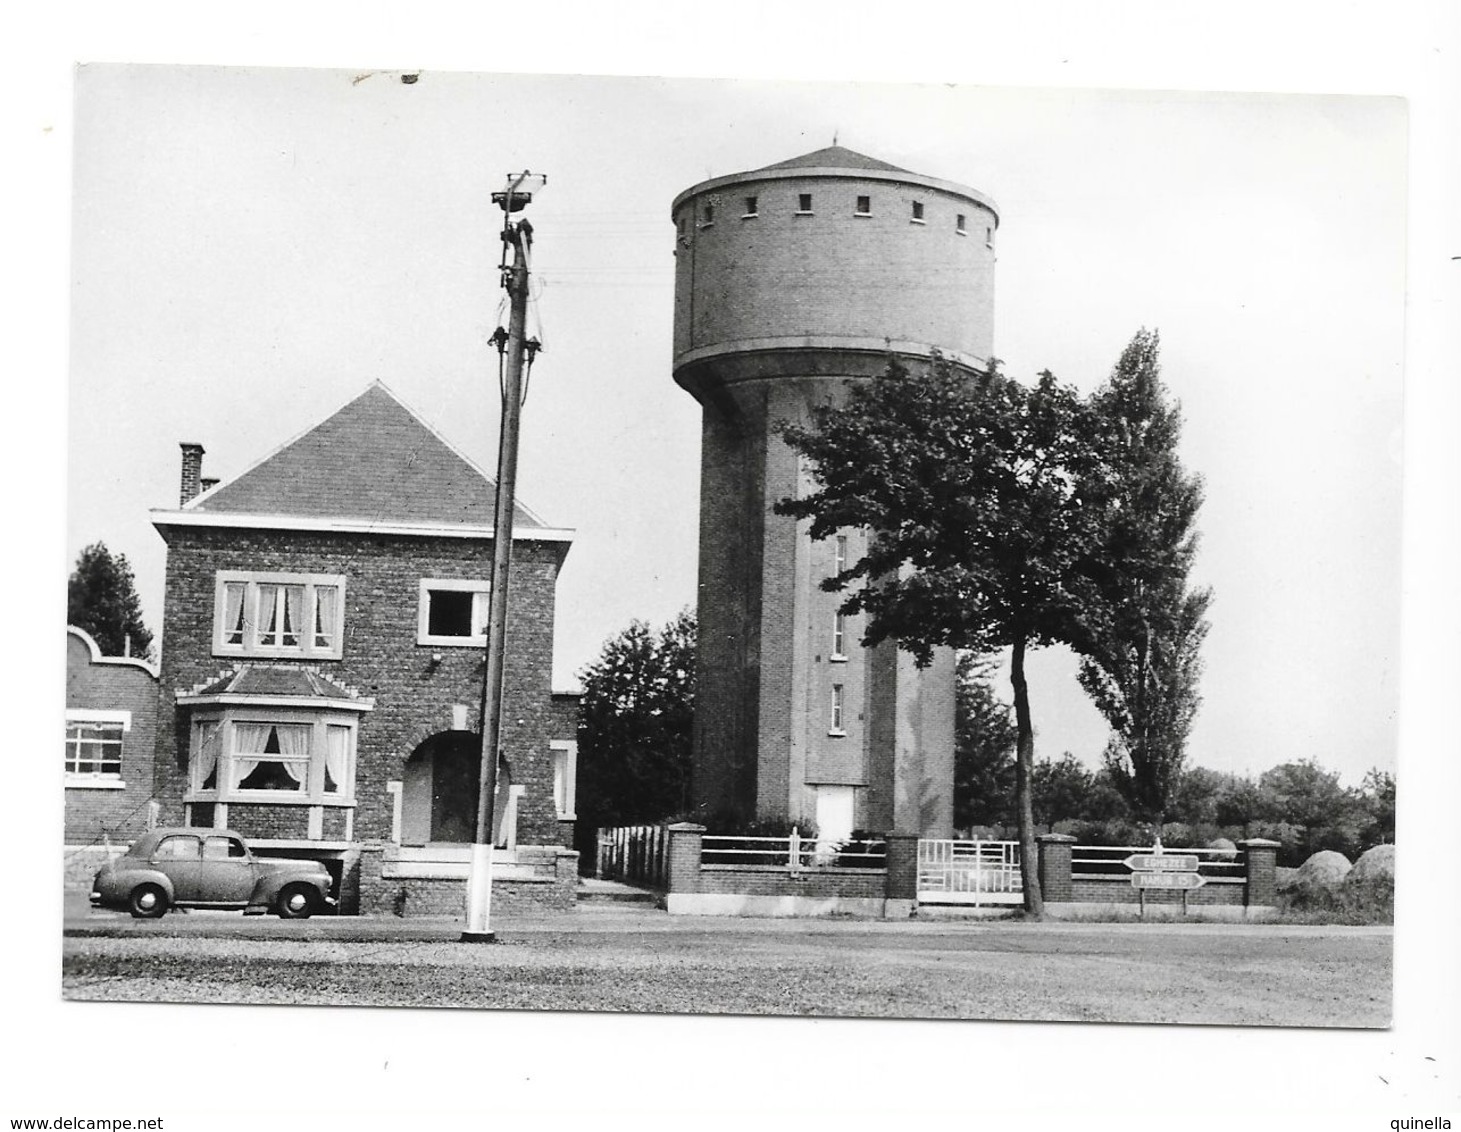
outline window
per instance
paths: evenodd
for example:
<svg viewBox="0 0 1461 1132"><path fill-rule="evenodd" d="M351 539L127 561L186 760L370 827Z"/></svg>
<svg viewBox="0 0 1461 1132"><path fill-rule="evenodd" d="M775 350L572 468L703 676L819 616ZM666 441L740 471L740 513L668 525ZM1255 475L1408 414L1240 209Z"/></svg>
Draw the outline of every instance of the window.
<svg viewBox="0 0 1461 1132"><path fill-rule="evenodd" d="M959 235L967 235L966 228L966 216L963 214L956 214L956 230Z"/></svg>
<svg viewBox="0 0 1461 1132"><path fill-rule="evenodd" d="M193 720L190 753L190 792L187 800L232 801L332 802L349 805L352 799L356 743L355 719L343 713L296 711L281 709L231 707Z"/></svg>
<svg viewBox="0 0 1461 1132"><path fill-rule="evenodd" d="M202 849L202 856L204 860L220 860L239 859L247 857L247 853L241 841L233 837L217 836L204 837Z"/></svg>
<svg viewBox="0 0 1461 1132"><path fill-rule="evenodd" d="M560 820L572 820L576 818L576 776L577 742L570 740L553 740L550 744L552 756L554 800L556 813Z"/></svg>
<svg viewBox="0 0 1461 1132"><path fill-rule="evenodd" d="M342 624L345 581L343 576L220 571L217 576L215 598L214 655L287 656L338 659L342 656Z"/></svg>
<svg viewBox="0 0 1461 1132"><path fill-rule="evenodd" d="M67 711L64 767L68 786L121 787L123 735L130 726L130 712Z"/></svg>
<svg viewBox="0 0 1461 1132"><path fill-rule="evenodd" d="M702 227L707 227L713 225L715 220L715 205L708 203L703 206L702 215Z"/></svg>
<svg viewBox="0 0 1461 1132"><path fill-rule="evenodd" d="M758 197L753 195L744 197L744 206L745 206L743 218L754 218L758 216Z"/></svg>
<svg viewBox="0 0 1461 1132"><path fill-rule="evenodd" d="M812 194L808 193L803 193L798 195L798 214L810 214L812 211Z"/></svg>
<svg viewBox="0 0 1461 1132"><path fill-rule="evenodd" d="M833 616L831 659L835 661L843 661L847 660L845 647L846 641L846 615L839 610Z"/></svg>
<svg viewBox="0 0 1461 1132"><path fill-rule="evenodd" d="M848 540L846 535L839 535L835 537L834 550L834 574L839 575L846 571L848 564Z"/></svg>
<svg viewBox="0 0 1461 1132"><path fill-rule="evenodd" d="M924 217L924 204L920 201L913 201L912 205L911 222L921 224L925 222Z"/></svg>
<svg viewBox="0 0 1461 1132"><path fill-rule="evenodd" d="M419 590L418 645L457 647L485 647L489 609L490 584L482 580L440 579L422 579Z"/></svg>
<svg viewBox="0 0 1461 1132"><path fill-rule="evenodd" d="M993 243L994 231L993 227L986 227L986 232L985 241L987 246L993 247Z"/></svg>
<svg viewBox="0 0 1461 1132"><path fill-rule="evenodd" d="M197 836L174 835L163 838L158 844L153 853L153 860L198 860L200 856L200 842Z"/></svg>
<svg viewBox="0 0 1461 1132"><path fill-rule="evenodd" d="M872 213L870 196L864 195L859 195L856 199L855 216L870 216Z"/></svg>
<svg viewBox="0 0 1461 1132"><path fill-rule="evenodd" d="M829 734L837 736L845 735L844 724L844 686L840 684L833 684L831 691Z"/></svg>

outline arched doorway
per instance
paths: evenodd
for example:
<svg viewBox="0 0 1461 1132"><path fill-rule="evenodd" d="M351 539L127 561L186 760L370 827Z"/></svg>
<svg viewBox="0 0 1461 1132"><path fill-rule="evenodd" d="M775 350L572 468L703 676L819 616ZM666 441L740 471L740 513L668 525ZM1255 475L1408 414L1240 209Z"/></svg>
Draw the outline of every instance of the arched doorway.
<svg viewBox="0 0 1461 1132"><path fill-rule="evenodd" d="M475 840L478 799L481 737L476 733L463 731L449 731L436 733L421 743L406 760L402 782L401 815L401 845L418 846L430 843L469 844ZM495 810L498 844L502 841L503 822L510 794L510 772L505 760L499 770Z"/></svg>

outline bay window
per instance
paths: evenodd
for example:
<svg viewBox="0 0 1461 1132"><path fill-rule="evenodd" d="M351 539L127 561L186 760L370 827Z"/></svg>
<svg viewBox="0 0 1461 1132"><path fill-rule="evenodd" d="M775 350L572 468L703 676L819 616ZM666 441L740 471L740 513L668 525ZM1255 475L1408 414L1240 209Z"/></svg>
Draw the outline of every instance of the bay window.
<svg viewBox="0 0 1461 1132"><path fill-rule="evenodd" d="M226 707L216 712L196 714L192 722L189 800L320 803L352 804L357 730L355 716L343 713L291 712L283 709Z"/></svg>

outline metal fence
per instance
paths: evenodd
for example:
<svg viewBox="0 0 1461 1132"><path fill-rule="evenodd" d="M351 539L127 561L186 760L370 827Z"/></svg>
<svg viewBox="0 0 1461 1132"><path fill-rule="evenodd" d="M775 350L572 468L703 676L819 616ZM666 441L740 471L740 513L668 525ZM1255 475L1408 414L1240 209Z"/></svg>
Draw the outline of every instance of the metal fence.
<svg viewBox="0 0 1461 1132"><path fill-rule="evenodd" d="M886 843L879 839L850 840L802 837L794 827L790 836L782 838L729 835L708 835L702 838L701 864L707 866L737 866L786 869L793 872L822 868L862 868L881 869L886 867Z"/></svg>
<svg viewBox="0 0 1461 1132"><path fill-rule="evenodd" d="M920 839L918 843L917 874L917 898L920 902L971 905L1003 905L1020 904L1023 900L1023 885L1020 873L1020 850L1018 841Z"/></svg>
<svg viewBox="0 0 1461 1132"><path fill-rule="evenodd" d="M625 827L600 828L598 832L596 877L662 889L667 887L668 833L664 825L640 825Z"/></svg>

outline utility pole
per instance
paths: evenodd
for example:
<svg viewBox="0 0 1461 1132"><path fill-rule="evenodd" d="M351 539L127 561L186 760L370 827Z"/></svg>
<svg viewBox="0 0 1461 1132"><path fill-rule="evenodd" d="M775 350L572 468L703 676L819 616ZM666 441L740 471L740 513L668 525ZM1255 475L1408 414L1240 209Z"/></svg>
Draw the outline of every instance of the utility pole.
<svg viewBox="0 0 1461 1132"><path fill-rule="evenodd" d="M463 942L494 942L495 934L489 927L499 761L502 754L503 688L517 460L525 364L529 369L540 343L525 338L532 226L525 218L514 223L511 216L532 201L533 192L546 184L546 177L525 173L508 176L506 191L492 193L492 200L503 208L501 280L511 303L508 329L498 327L491 340L498 347L501 373L501 418L493 529L493 558L484 679L482 693L482 734L477 819L467 890L466 928L460 937ZM512 248L512 264L507 264L507 249Z"/></svg>

